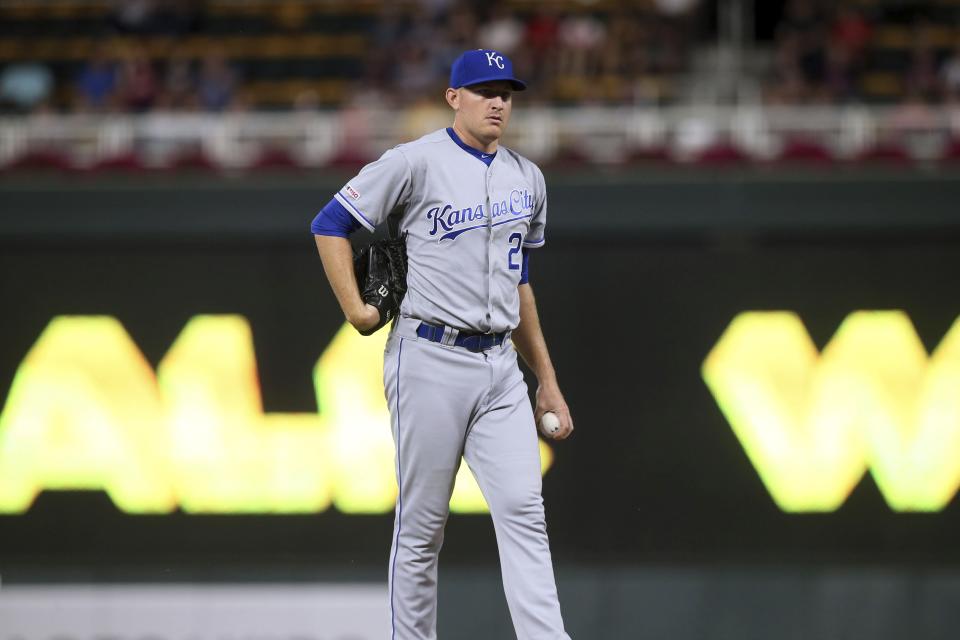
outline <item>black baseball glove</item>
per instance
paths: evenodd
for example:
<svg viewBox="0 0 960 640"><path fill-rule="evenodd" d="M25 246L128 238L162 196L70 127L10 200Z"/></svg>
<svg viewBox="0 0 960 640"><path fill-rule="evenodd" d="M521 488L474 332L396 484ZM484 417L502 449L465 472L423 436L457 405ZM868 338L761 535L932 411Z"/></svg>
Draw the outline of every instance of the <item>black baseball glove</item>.
<svg viewBox="0 0 960 640"><path fill-rule="evenodd" d="M406 232L398 238L384 239L372 243L355 254L354 259L354 271L362 299L366 303L372 305L378 309L380 316L379 322L373 327L360 333L365 336L371 335L396 317L399 312L401 302L406 292L407 259L406 250Z"/></svg>

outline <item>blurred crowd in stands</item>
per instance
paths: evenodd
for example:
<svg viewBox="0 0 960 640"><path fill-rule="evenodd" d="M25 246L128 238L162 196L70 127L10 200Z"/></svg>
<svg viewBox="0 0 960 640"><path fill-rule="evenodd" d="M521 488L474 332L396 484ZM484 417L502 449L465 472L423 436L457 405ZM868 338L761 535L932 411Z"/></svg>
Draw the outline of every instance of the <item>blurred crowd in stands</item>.
<svg viewBox="0 0 960 640"><path fill-rule="evenodd" d="M409 2L291 2L264 0L252 10L248 2L191 2L187 0L116 0L98 23L85 22L87 32L70 36L96 36L98 41L82 64L50 65L60 57L54 51L49 59L9 60L0 73L0 93L9 112L39 109L139 112L158 109L218 111L241 108L303 108L341 105L355 94L389 103L406 104L443 90L452 60L466 48L495 48L513 57L517 73L532 82L534 99L567 104L659 102L662 82L684 71L694 38L698 0L654 0L622 3L564 2L527 2L516 5L505 0L420 0ZM305 34L332 39L353 34L363 42L358 51L323 52L315 70L305 69L309 62L307 54L291 51L284 69L284 57L255 51L257 39L302 38ZM249 37L252 50L231 57L217 41ZM179 49L177 40L204 38L203 53L195 58ZM318 93L324 79L339 90ZM0 38L17 38L16 29L6 29ZM159 42L169 42L166 52L149 45ZM291 79L301 89L290 94ZM270 97L271 80L278 98ZM261 91L246 91L249 82Z"/></svg>
<svg viewBox="0 0 960 640"><path fill-rule="evenodd" d="M187 0L115 0L104 5L98 20L80 22L65 34L57 18L46 18L41 2L23 23L40 33L25 32L27 37L60 36L83 42L89 50L80 63L56 65L66 57L52 52L47 60L16 61L6 66L0 76L0 92L8 109L23 111L50 109L61 111L139 113L155 109L176 110L222 111L235 106L241 77L239 65L227 58L214 40L198 58L178 52L177 40L204 32L204 3ZM159 55L146 44L161 38L171 44ZM16 37L16 27L6 30L0 39ZM12 23L15 17L4 16Z"/></svg>
<svg viewBox="0 0 960 640"><path fill-rule="evenodd" d="M771 75L766 84L766 99L773 104L842 104L854 102L960 103L960 5L955 2L928 3L920 2L848 2L830 3L813 0L788 0L775 36L775 54Z"/></svg>
<svg viewBox="0 0 960 640"><path fill-rule="evenodd" d="M377 24L375 41L381 44L368 60L367 81L371 86L386 87L409 98L446 85L446 76L452 59L467 47L497 49L510 56L520 77L528 79L535 98L560 104L610 103L629 104L659 102L667 81L686 70L697 33L698 2L671 2L613 3L601 10L563 11L554 3L528 3L532 10L521 12L511 9L508 3L435 3L423 5L405 20L393 10Z"/></svg>
<svg viewBox="0 0 960 640"><path fill-rule="evenodd" d="M21 2L0 9L0 109L4 112L144 112L154 110L219 111L245 109L311 109L343 106L356 99L389 106L436 99L445 86L450 62L464 48L497 48L513 58L519 76L530 80L532 89L525 101L564 105L660 105L681 101L680 84L690 78L697 49L717 43L716 4L705 0L564 1L424 0L389 2L325 0L303 1L78 0L75 14L69 12L70 1ZM899 0L787 0L772 45L773 54L761 83L764 101L771 104L924 103L960 100L960 4L946 0L930 3Z"/></svg>

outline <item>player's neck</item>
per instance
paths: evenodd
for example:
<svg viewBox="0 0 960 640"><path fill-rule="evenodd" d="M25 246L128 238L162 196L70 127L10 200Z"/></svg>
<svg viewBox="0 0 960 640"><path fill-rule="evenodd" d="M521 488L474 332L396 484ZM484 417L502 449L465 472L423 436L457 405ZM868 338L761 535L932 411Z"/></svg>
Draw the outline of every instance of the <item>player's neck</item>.
<svg viewBox="0 0 960 640"><path fill-rule="evenodd" d="M460 123L455 120L452 127L454 131L463 143L483 153L490 154L496 152L498 147L498 139L496 138L486 144L475 136L466 131Z"/></svg>

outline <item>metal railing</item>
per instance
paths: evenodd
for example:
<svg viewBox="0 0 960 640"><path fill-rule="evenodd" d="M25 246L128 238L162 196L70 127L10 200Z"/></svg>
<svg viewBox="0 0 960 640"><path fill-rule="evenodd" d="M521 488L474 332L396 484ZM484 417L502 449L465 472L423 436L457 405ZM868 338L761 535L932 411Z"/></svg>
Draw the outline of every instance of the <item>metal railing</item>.
<svg viewBox="0 0 960 640"><path fill-rule="evenodd" d="M505 143L538 162L567 161L605 165L654 158L683 163L717 157L743 161L770 161L792 155L815 157L841 162L858 159L877 150L896 150L904 159L925 162L936 161L955 148L960 135L960 108L909 106L891 108L747 107L605 108L523 108L514 113ZM146 169L176 166L188 159L200 159L214 168L241 169L262 165L265 161L309 168L341 162L354 163L372 159L394 145L450 124L452 114L442 109L390 110L351 108L336 112L193 114L153 113L145 115L41 115L0 119L0 167L18 166L33 157L59 158L66 168L88 169L125 161Z"/></svg>

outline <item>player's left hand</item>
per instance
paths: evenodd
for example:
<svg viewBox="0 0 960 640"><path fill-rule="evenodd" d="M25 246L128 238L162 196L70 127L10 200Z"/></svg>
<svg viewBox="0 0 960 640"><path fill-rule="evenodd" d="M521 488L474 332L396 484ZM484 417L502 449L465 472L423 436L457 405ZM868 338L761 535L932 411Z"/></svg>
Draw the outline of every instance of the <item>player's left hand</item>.
<svg viewBox="0 0 960 640"><path fill-rule="evenodd" d="M572 434L574 426L571 414L561 392L556 384L541 384L538 388L536 394L535 421L538 425L542 415L548 411L556 414L560 421L560 429L554 434L545 436L555 440L564 440Z"/></svg>

